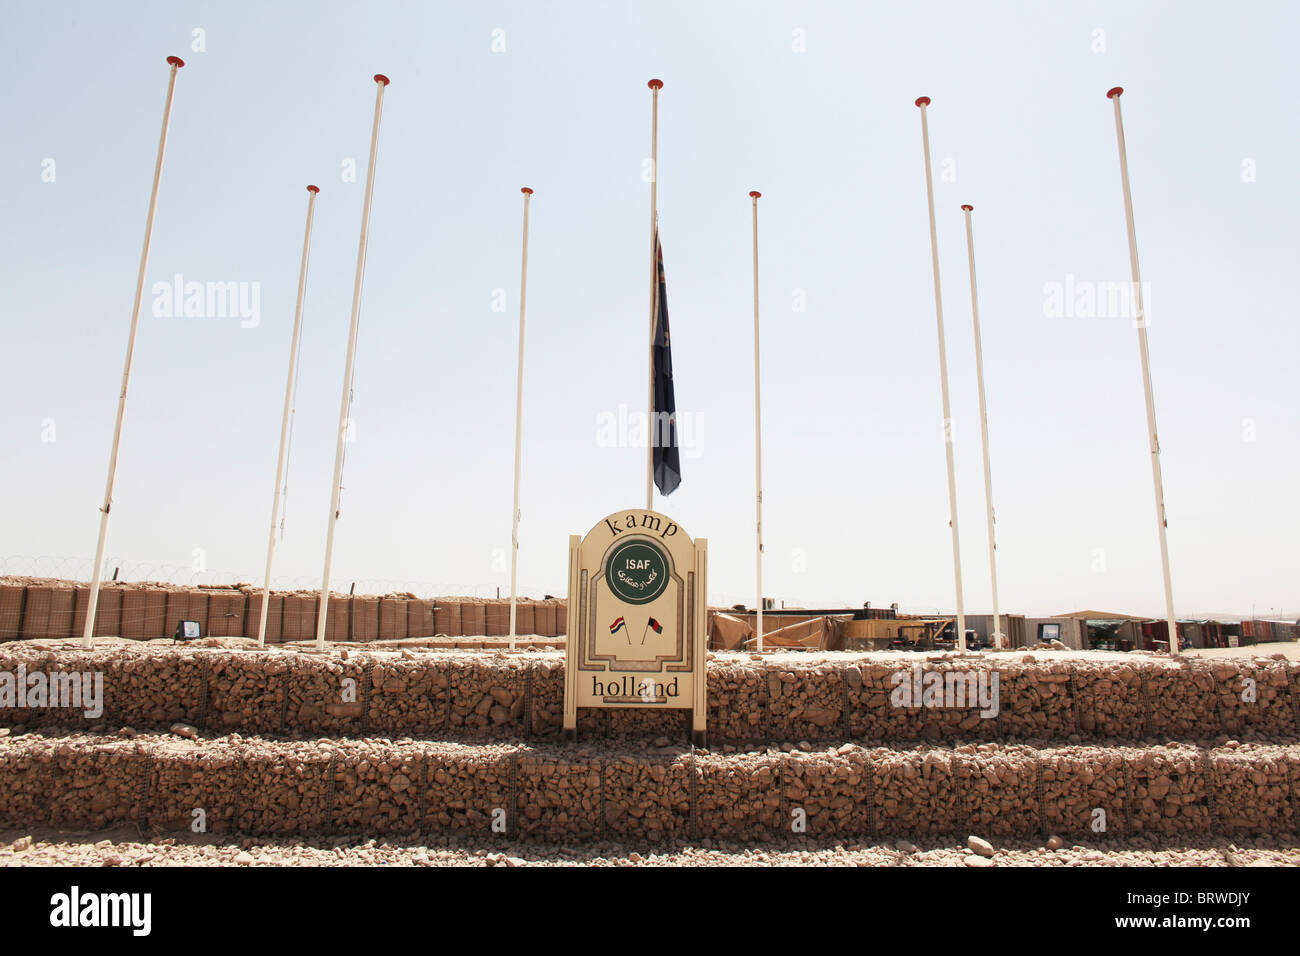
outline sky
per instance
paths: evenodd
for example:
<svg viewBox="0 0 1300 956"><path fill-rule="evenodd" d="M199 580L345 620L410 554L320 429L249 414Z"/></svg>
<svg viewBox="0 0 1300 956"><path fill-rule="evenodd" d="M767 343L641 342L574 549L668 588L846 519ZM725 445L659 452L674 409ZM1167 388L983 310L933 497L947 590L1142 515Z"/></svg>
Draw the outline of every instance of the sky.
<svg viewBox="0 0 1300 956"><path fill-rule="evenodd" d="M755 603L755 526L751 189L759 189L764 594L790 606L886 606L925 613L956 608L918 95L927 95L952 413L965 609L987 613L991 596L967 248L960 204L972 203L1002 610L1038 615L1090 608L1163 616L1163 593L1138 344L1131 315L1106 296L1131 278L1110 87L1121 86L1164 479L1176 613L1300 616L1300 380L1297 376L1297 7L1287 3L546 3L7 3L0 7L0 286L0 449L0 573L90 577L171 54L186 59L177 79L125 416L105 562L125 579L262 582L308 192L318 184L282 537L276 541L274 586L320 588L377 71L393 80L384 94L333 583L360 593L508 594L523 195L530 186L519 575L522 595L564 594L568 534L584 534L608 513L644 504L645 453L618 424L645 412L649 301L651 76L660 78L658 197L682 441L682 486L654 506L709 542L710 604ZM237 314L168 315L175 283L237 283L247 307Z"/></svg>

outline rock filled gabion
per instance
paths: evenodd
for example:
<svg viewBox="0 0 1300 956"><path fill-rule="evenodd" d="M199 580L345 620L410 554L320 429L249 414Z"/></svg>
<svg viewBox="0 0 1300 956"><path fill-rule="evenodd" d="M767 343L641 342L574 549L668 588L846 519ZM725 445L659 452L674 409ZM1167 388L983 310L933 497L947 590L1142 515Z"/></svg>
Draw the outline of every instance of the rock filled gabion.
<svg viewBox="0 0 1300 956"><path fill-rule="evenodd" d="M291 659L284 724L287 731L315 737L328 736L359 735L365 731L363 720L366 714L367 668L360 658L345 660L327 657L299 657Z"/></svg>
<svg viewBox="0 0 1300 956"><path fill-rule="evenodd" d="M769 669L764 676L770 735L777 740L825 739L842 735L842 716L844 712L842 668L836 665L821 664L808 668L800 668L798 672L788 669Z"/></svg>
<svg viewBox="0 0 1300 956"><path fill-rule="evenodd" d="M879 763L874 764L873 793L880 795L879 825L887 832L903 832L924 835L947 834L963 828L969 805L962 784L969 771L963 756L946 750L932 750L921 754L898 752L886 754Z"/></svg>
<svg viewBox="0 0 1300 956"><path fill-rule="evenodd" d="M1239 744L1232 741L1229 746L1215 752L1210 776L1214 818L1211 825L1226 834L1282 833L1300 831L1300 757L1296 748Z"/></svg>
<svg viewBox="0 0 1300 956"><path fill-rule="evenodd" d="M1038 792L1039 770L1036 750L1023 746L1003 748L996 744L980 744L975 754L999 754L1001 759L984 759L978 756L971 763L973 772L966 790L966 808L971 820L970 831L996 836L1010 836L1026 828L1032 829L1036 816L1041 826L1041 805Z"/></svg>
<svg viewBox="0 0 1300 956"><path fill-rule="evenodd" d="M1142 697L1142 678L1137 666L1124 663L1113 667L1084 670L1076 673L1074 687L1082 705L1076 709L1079 733L1107 737L1122 737L1130 733L1132 728L1145 726L1148 712Z"/></svg>
<svg viewBox="0 0 1300 956"><path fill-rule="evenodd" d="M836 759L824 759L823 755L793 751L779 766L781 796L787 808L786 819L780 820L792 834L800 826L820 834L846 837L868 832L872 824L873 801L866 798L873 790L868 779L872 771L864 751L851 745L845 745L836 751Z"/></svg>
<svg viewBox="0 0 1300 956"><path fill-rule="evenodd" d="M471 745L442 744L438 746L435 756L427 765L427 788L422 801L423 813L418 822L422 831L437 833L508 833L511 825L510 813L512 789L516 788L517 748L499 744Z"/></svg>
<svg viewBox="0 0 1300 956"><path fill-rule="evenodd" d="M689 758L665 753L615 754L601 763L603 786L603 815L604 835L619 840L658 842L668 839L686 839L690 831L691 797L691 770Z"/></svg>
<svg viewBox="0 0 1300 956"><path fill-rule="evenodd" d="M1034 748L991 744L905 750L844 745L828 749L718 754L671 747L650 749L346 738L314 742L221 736L189 740L152 734L126 739L77 732L61 737L0 737L0 827L43 825L94 830L127 825L172 830L232 831L266 835L338 833L510 836L554 842L606 839L654 843L667 840L710 839L765 842L796 834L841 838L879 838L897 834L936 836L979 832L1006 839L1055 832L1077 840L1143 834L1183 837L1206 833L1276 836L1296 831L1300 746L1237 744L1207 749L1183 745Z"/></svg>
<svg viewBox="0 0 1300 956"><path fill-rule="evenodd" d="M198 818L194 811L201 810L204 830L211 833L228 833L238 828L241 803L251 798L251 784L247 777L247 768L234 748L223 748L213 751L200 750L196 756L193 746L179 743L172 745L171 759L144 760L149 780L146 795L150 802L147 810L141 808L149 823L167 831L189 831Z"/></svg>
<svg viewBox="0 0 1300 956"><path fill-rule="evenodd" d="M113 702L113 719L125 725L141 728L163 728L177 722L200 726L204 699L202 666L198 656L191 654L124 654L109 660L106 680L111 688L108 695Z"/></svg>
<svg viewBox="0 0 1300 956"><path fill-rule="evenodd" d="M580 735L610 738L631 737L654 738L665 736L679 740L688 739L690 729L690 711L679 709L668 710L638 707L578 709L577 726Z"/></svg>
<svg viewBox="0 0 1300 956"><path fill-rule="evenodd" d="M430 667L427 663L402 659L374 662L369 671L368 727L371 733L379 733L390 736L419 735L427 728L446 725L448 721L450 679L448 666Z"/></svg>
<svg viewBox="0 0 1300 956"><path fill-rule="evenodd" d="M351 650L345 656L157 645L87 651L14 644L0 649L0 673L40 673L64 685L75 676L103 681L98 710L14 702L0 716L0 827L43 825L87 829L127 826L274 835L347 834L502 835L562 843L606 839L653 843L705 839L760 842L801 834L838 838L983 834L993 838L1053 833L1079 841L1107 836L1294 833L1300 821L1300 664L1267 658L1227 660L964 658L761 658L723 654L708 662L709 750L689 747L689 712L640 709L579 710L579 741L562 741L564 662L562 654ZM934 675L959 698L899 700L898 692ZM996 699L981 699L975 685L992 686L996 674Z"/></svg>
<svg viewBox="0 0 1300 956"><path fill-rule="evenodd" d="M1115 832L1128 835L1127 820L1122 812L1125 802L1131 798L1128 789L1129 766L1123 749L1065 748L1037 756L1037 774L1042 795L1041 813L1045 829L1067 836L1081 836L1093 833L1093 825L1106 828L1096 832ZM1095 813L1099 807L1107 817L1103 818Z"/></svg>
<svg viewBox="0 0 1300 956"><path fill-rule="evenodd" d="M381 834L411 832L421 818L421 799L427 788L425 755L416 748L400 748L379 755L369 748L340 748L333 767L334 783L333 824L344 831L365 831Z"/></svg>
<svg viewBox="0 0 1300 956"><path fill-rule="evenodd" d="M727 840L751 842L790 832L783 826L782 773L784 758L772 753L755 753L733 758L716 754L696 756L697 775L696 822L708 820L707 828L696 830L699 834Z"/></svg>
<svg viewBox="0 0 1300 956"><path fill-rule="evenodd" d="M1274 660L1026 660L1011 658L830 662L753 661L737 655L708 663L708 728L711 741L742 746L780 742L986 742L1174 739L1207 742L1222 736L1277 742L1295 740L1300 712L1300 663ZM562 730L564 661L558 653L437 652L418 654L372 651L339 656L159 646L125 649L48 651L17 644L0 649L0 672L102 675L103 715L89 716L77 708L15 707L0 711L0 721L30 728L88 728L111 721L144 729L165 729L177 720L214 731L290 736L363 736L372 732L432 739L449 735L491 739L548 739ZM613 709L580 710L578 728L583 737L686 740L689 732L688 710ZM932 674L972 693L937 705L898 706L899 687ZM986 708L973 691L977 677L990 689L996 676L996 706Z"/></svg>
<svg viewBox="0 0 1300 956"><path fill-rule="evenodd" d="M532 674L531 693L531 733L538 736L559 734L563 727L564 681L565 668L563 659L548 657L534 660L529 668Z"/></svg>
<svg viewBox="0 0 1300 956"><path fill-rule="evenodd" d="M276 835L328 832L332 826L333 773L336 749L329 742L280 742L273 749L262 746L254 739L237 744L237 752L242 774L236 798L239 808L239 832ZM204 796L218 802L224 794L216 790Z"/></svg>
<svg viewBox="0 0 1300 956"><path fill-rule="evenodd" d="M597 838L604 832L601 823L604 794L602 767L598 758L589 748L576 749L562 754L544 751L522 751L519 756L518 810L515 823L519 837L559 838L565 842L586 842Z"/></svg>
<svg viewBox="0 0 1300 956"><path fill-rule="evenodd" d="M524 727L524 707L527 696L525 692L530 670L526 662L516 658L483 658L475 656L457 657L450 671L450 709L448 725L452 730L518 732Z"/></svg>
<svg viewBox="0 0 1300 956"><path fill-rule="evenodd" d="M201 690L206 687L205 711L198 716L203 725L218 731L235 731L253 733L274 727L281 722L284 714L283 701L292 681L287 667L251 668L237 656L219 652L201 652L199 656Z"/></svg>
<svg viewBox="0 0 1300 956"><path fill-rule="evenodd" d="M100 716L87 716L86 707L25 706L18 700L0 710L0 722L31 727L89 727L105 719L110 710L113 694L120 689L118 662L90 652L74 651L56 653L31 650L24 654L11 657L0 654L0 671L12 675L15 689L20 675L42 674L45 682L47 697L56 686L63 686L78 693L87 676L90 680L90 687L103 689L100 702L103 712Z"/></svg>

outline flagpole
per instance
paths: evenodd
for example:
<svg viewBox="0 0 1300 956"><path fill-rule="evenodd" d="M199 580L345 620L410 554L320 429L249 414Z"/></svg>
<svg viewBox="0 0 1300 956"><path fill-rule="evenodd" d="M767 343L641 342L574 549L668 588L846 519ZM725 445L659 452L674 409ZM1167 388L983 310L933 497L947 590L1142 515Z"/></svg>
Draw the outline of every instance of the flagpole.
<svg viewBox="0 0 1300 956"><path fill-rule="evenodd" d="M752 201L753 245L754 337L755 389L755 442L756 464L756 568L757 614L756 622L757 636L757 651L763 652L763 592L762 579L763 557L762 518L761 439L760 361L758 253L758 200L761 196L760 192L752 190L749 194Z"/></svg>
<svg viewBox="0 0 1300 956"><path fill-rule="evenodd" d="M264 646L267 625L276 527L278 516L289 426L292 410L292 400L309 258L309 249L315 201L320 189L314 185L308 185L309 199L291 344L280 440L277 461L264 584L259 620L258 637L258 647Z"/></svg>
<svg viewBox="0 0 1300 956"><path fill-rule="evenodd" d="M390 80L380 73L372 77L377 84L376 97L356 269L355 275L348 344L343 381L330 509L327 527L327 539L317 627L316 651L325 650L325 638L329 600L333 542L338 518L347 420L351 395L356 344L358 335L360 304L368 237L368 228L373 192L378 138L384 92Z"/></svg>
<svg viewBox="0 0 1300 956"><path fill-rule="evenodd" d="M171 66L165 102L164 111L148 210L143 244L117 411L99 530L83 634L83 648L93 649L93 638L106 540L127 392L138 325L164 155L177 72L185 63L177 56L168 56L166 62Z"/></svg>
<svg viewBox="0 0 1300 956"><path fill-rule="evenodd" d="M660 79L651 79L647 85L652 91L651 223L650 275L651 279L650 316L649 378L647 429L647 459L646 490L647 510L653 510L653 453L658 430L655 426L654 338L658 307L658 281L656 237L657 231L657 152L658 96L663 84Z"/></svg>
<svg viewBox="0 0 1300 956"><path fill-rule="evenodd" d="M1164 591L1169 633L1169 652L1171 656L1179 656L1177 625L1174 608L1167 538L1167 522L1149 357L1146 329L1147 320L1143 302L1135 227L1120 101L1123 88L1117 86L1108 91L1107 96L1114 103L1114 109L1130 257L1131 273L1136 305L1136 319L1150 448L1158 534L1161 554Z"/></svg>
<svg viewBox="0 0 1300 956"><path fill-rule="evenodd" d="M937 324L943 419L954 565L957 613L957 647L962 654L966 652L964 606L962 584L954 460L944 327L941 300L940 277L928 131L927 106L932 102L928 96L921 96L914 103L920 108L921 114L932 262Z"/></svg>
<svg viewBox="0 0 1300 956"><path fill-rule="evenodd" d="M514 486L512 521L511 598L510 611L510 651L516 650L518 530L520 517L519 505L522 420L522 394L525 318L528 231L530 198L534 191L528 187L522 187L521 191L524 196L523 230L517 380Z"/></svg>
<svg viewBox="0 0 1300 956"><path fill-rule="evenodd" d="M961 207L964 213L968 253L979 403L982 442L988 543L992 592L993 626L991 637L995 649L1001 649L1003 636L1001 630L996 566L995 525L991 485L991 471L981 337L979 317L974 253L973 248L972 205L966 204Z"/></svg>

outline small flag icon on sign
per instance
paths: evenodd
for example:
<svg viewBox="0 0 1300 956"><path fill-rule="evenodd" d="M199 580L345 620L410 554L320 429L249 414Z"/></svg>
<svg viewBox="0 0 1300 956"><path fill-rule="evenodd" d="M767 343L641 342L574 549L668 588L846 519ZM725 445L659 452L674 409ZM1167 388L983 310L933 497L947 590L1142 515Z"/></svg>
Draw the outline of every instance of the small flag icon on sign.
<svg viewBox="0 0 1300 956"><path fill-rule="evenodd" d="M662 635L663 625L652 617L650 617L643 632L641 641L641 645L644 645L646 636L652 628L657 635Z"/></svg>
<svg viewBox="0 0 1300 956"><path fill-rule="evenodd" d="M610 630L611 636L625 627L625 619L622 617L618 617L610 626Z"/></svg>

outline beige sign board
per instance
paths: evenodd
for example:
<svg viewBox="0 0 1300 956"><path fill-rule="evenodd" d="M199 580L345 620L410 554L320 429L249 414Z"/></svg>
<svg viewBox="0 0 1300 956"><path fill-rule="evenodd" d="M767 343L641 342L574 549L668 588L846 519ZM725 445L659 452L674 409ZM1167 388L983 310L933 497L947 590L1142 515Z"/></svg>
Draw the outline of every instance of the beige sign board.
<svg viewBox="0 0 1300 956"><path fill-rule="evenodd" d="M707 540L693 539L669 516L642 509L615 512L596 524L585 537L570 536L564 727L567 734L575 734L579 707L691 709L693 737L702 745L706 726L705 658L706 642Z"/></svg>

